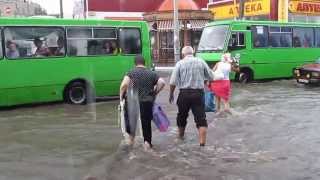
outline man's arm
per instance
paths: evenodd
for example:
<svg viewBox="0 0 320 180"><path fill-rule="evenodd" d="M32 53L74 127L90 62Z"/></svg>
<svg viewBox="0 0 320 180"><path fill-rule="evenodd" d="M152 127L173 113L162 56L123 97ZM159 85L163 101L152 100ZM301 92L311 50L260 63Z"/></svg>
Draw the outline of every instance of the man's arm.
<svg viewBox="0 0 320 180"><path fill-rule="evenodd" d="M178 63L177 63L171 75L170 82L170 87L169 102L172 103L173 103L174 99L174 92L177 84L179 80L180 74L179 76L179 71L180 67Z"/></svg>
<svg viewBox="0 0 320 180"><path fill-rule="evenodd" d="M169 98L169 102L172 104L174 100L174 93L176 86L171 84L170 87L170 93Z"/></svg>
<svg viewBox="0 0 320 180"><path fill-rule="evenodd" d="M155 91L156 95L165 87L165 81L161 78L159 78L157 82Z"/></svg>
<svg viewBox="0 0 320 180"><path fill-rule="evenodd" d="M120 86L120 92L119 93L120 99L121 101L125 92L126 92L130 82L130 80L129 76L125 76L123 80L122 81L122 82Z"/></svg>
<svg viewBox="0 0 320 180"><path fill-rule="evenodd" d="M204 65L204 70L205 68L204 73L205 71L205 76L206 80L211 81L213 80L213 75L212 71L206 62L202 61Z"/></svg>

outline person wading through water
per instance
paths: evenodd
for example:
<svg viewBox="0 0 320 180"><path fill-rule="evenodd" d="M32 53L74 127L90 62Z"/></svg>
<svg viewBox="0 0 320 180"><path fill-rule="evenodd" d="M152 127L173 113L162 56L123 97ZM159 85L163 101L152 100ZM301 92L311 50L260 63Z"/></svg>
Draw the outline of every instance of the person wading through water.
<svg viewBox="0 0 320 180"><path fill-rule="evenodd" d="M127 73L122 82L120 88L120 102L124 98L125 94L130 86L132 86L134 92L138 94L138 99L139 103L137 104L141 107L135 107L138 109L140 108L140 115L144 140L144 148L147 150L152 148L152 134L151 123L153 116L153 112L152 110L156 96L165 86L165 81L161 78L154 72L150 70L145 67L145 59L140 55L135 56L135 63L136 67L131 71ZM130 134L130 144L134 144L134 137L132 136L133 132L128 132L128 128L127 130L128 134Z"/></svg>
<svg viewBox="0 0 320 180"><path fill-rule="evenodd" d="M207 124L205 110L204 97L204 93L205 81L210 81L214 78L211 70L207 64L201 59L197 58L193 56L194 51L192 47L186 45L182 50L182 54L184 58L176 64L171 76L170 81L170 89L169 102L173 104L174 98L174 92L176 87L178 87L180 91L177 101L178 110L177 119L178 132L178 136L182 141L184 138L185 128L187 124L187 119L190 108L194 116L194 119L199 132L199 138L200 146L205 146L206 140L207 128Z"/></svg>

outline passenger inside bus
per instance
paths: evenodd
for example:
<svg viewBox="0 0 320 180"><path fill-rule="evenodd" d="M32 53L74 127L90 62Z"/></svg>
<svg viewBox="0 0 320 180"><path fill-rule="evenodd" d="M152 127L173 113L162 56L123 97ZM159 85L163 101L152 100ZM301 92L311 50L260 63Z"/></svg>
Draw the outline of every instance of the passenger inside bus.
<svg viewBox="0 0 320 180"><path fill-rule="evenodd" d="M311 38L306 34L304 34L304 38L303 45L305 47L311 47Z"/></svg>
<svg viewBox="0 0 320 180"><path fill-rule="evenodd" d="M280 38L280 42L281 46L279 47L290 47L290 45L289 41L285 36L281 36Z"/></svg>
<svg viewBox="0 0 320 180"><path fill-rule="evenodd" d="M88 45L87 52L88 50L87 54L90 55L96 55L100 53L98 53L99 51L98 44L97 40L90 40L88 41Z"/></svg>
<svg viewBox="0 0 320 180"><path fill-rule="evenodd" d="M254 47L265 47L266 46L265 43L266 42L264 37L260 35L259 35L255 38L254 39Z"/></svg>
<svg viewBox="0 0 320 180"><path fill-rule="evenodd" d="M111 45L111 43L109 41L105 41L103 44L102 50L102 54L112 54L113 52Z"/></svg>
<svg viewBox="0 0 320 180"><path fill-rule="evenodd" d="M15 59L20 57L19 51L18 51L16 43L15 43L12 41L8 41L7 44L6 56L10 59Z"/></svg>
<svg viewBox="0 0 320 180"><path fill-rule="evenodd" d="M112 41L111 44L111 48L112 54L116 55L117 54L119 53L119 50L116 42L114 41Z"/></svg>
<svg viewBox="0 0 320 180"><path fill-rule="evenodd" d="M293 37L293 46L296 47L301 47L301 42L299 37L298 36L294 36L296 37Z"/></svg>
<svg viewBox="0 0 320 180"><path fill-rule="evenodd" d="M271 47L279 47L279 43L275 36L270 36L269 41L269 45L271 45Z"/></svg>
<svg viewBox="0 0 320 180"><path fill-rule="evenodd" d="M34 39L34 44L36 47L37 48L33 56L37 57L41 57L50 56L51 54L51 53L48 48L43 46L43 43L41 39L40 41L40 37L39 39L38 37Z"/></svg>
<svg viewBox="0 0 320 180"><path fill-rule="evenodd" d="M60 36L57 41L57 48L54 52L54 54L53 52L54 56L64 56L65 52L64 44L64 40L63 37Z"/></svg>

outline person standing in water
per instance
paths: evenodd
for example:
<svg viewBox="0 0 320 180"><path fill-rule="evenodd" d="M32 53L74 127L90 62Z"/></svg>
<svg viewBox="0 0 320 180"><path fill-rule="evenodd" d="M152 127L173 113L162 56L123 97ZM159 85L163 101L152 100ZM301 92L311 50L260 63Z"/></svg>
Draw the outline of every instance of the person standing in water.
<svg viewBox="0 0 320 180"><path fill-rule="evenodd" d="M178 136L182 141L184 138L185 128L187 124L187 120L188 114L191 108L194 118L194 119L199 132L199 138L200 146L205 146L206 140L207 128L207 124L205 111L204 94L205 81L213 79L213 75L211 70L207 64L201 59L197 58L193 56L194 52L193 48L190 46L185 46L182 50L183 59L176 63L175 67L172 73L170 80L170 91L169 102L173 104L174 98L174 92L176 87L178 87L180 91L177 101L178 110L177 119L178 132Z"/></svg>
<svg viewBox="0 0 320 180"><path fill-rule="evenodd" d="M226 53L222 55L221 60L221 61L216 64L213 68L213 71L221 73L222 77L219 79L217 79L210 83L209 87L211 91L215 94L216 98L217 112L218 113L222 112L221 104L221 100L223 102L224 106L223 112L224 111L230 113L231 113L229 100L231 95L231 83L229 77L230 72L233 71L237 72L239 71L239 67L232 61L230 53Z"/></svg>
<svg viewBox="0 0 320 180"><path fill-rule="evenodd" d="M135 63L136 67L131 71L127 73L122 82L120 88L120 100L121 102L127 92L129 87L132 86L133 92L138 93L138 98L140 109L140 115L144 140L144 149L148 149L152 148L152 136L151 121L153 117L153 112L152 110L156 96L164 87L165 83L163 79L159 77L156 73L150 70L145 67L145 59L140 55L135 56ZM130 144L134 144L134 137L132 132L128 132L128 128L127 131L130 136Z"/></svg>

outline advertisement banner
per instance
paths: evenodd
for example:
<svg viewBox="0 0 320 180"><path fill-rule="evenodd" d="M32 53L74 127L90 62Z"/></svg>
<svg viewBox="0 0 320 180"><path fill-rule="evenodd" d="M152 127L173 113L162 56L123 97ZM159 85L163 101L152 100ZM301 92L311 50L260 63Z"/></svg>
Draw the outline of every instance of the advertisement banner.
<svg viewBox="0 0 320 180"><path fill-rule="evenodd" d="M214 17L214 19L227 19L234 18L239 16L239 2L236 3L236 7L231 0L231 2L231 3L219 5L220 4L210 4L209 6L209 10L213 13ZM266 15L270 13L270 0L246 0L245 4L244 5L244 16L249 16Z"/></svg>
<svg viewBox="0 0 320 180"><path fill-rule="evenodd" d="M320 13L320 1L318 0L303 0L305 1L299 0L290 0L289 5L289 12L299 14L317 15L319 15Z"/></svg>

